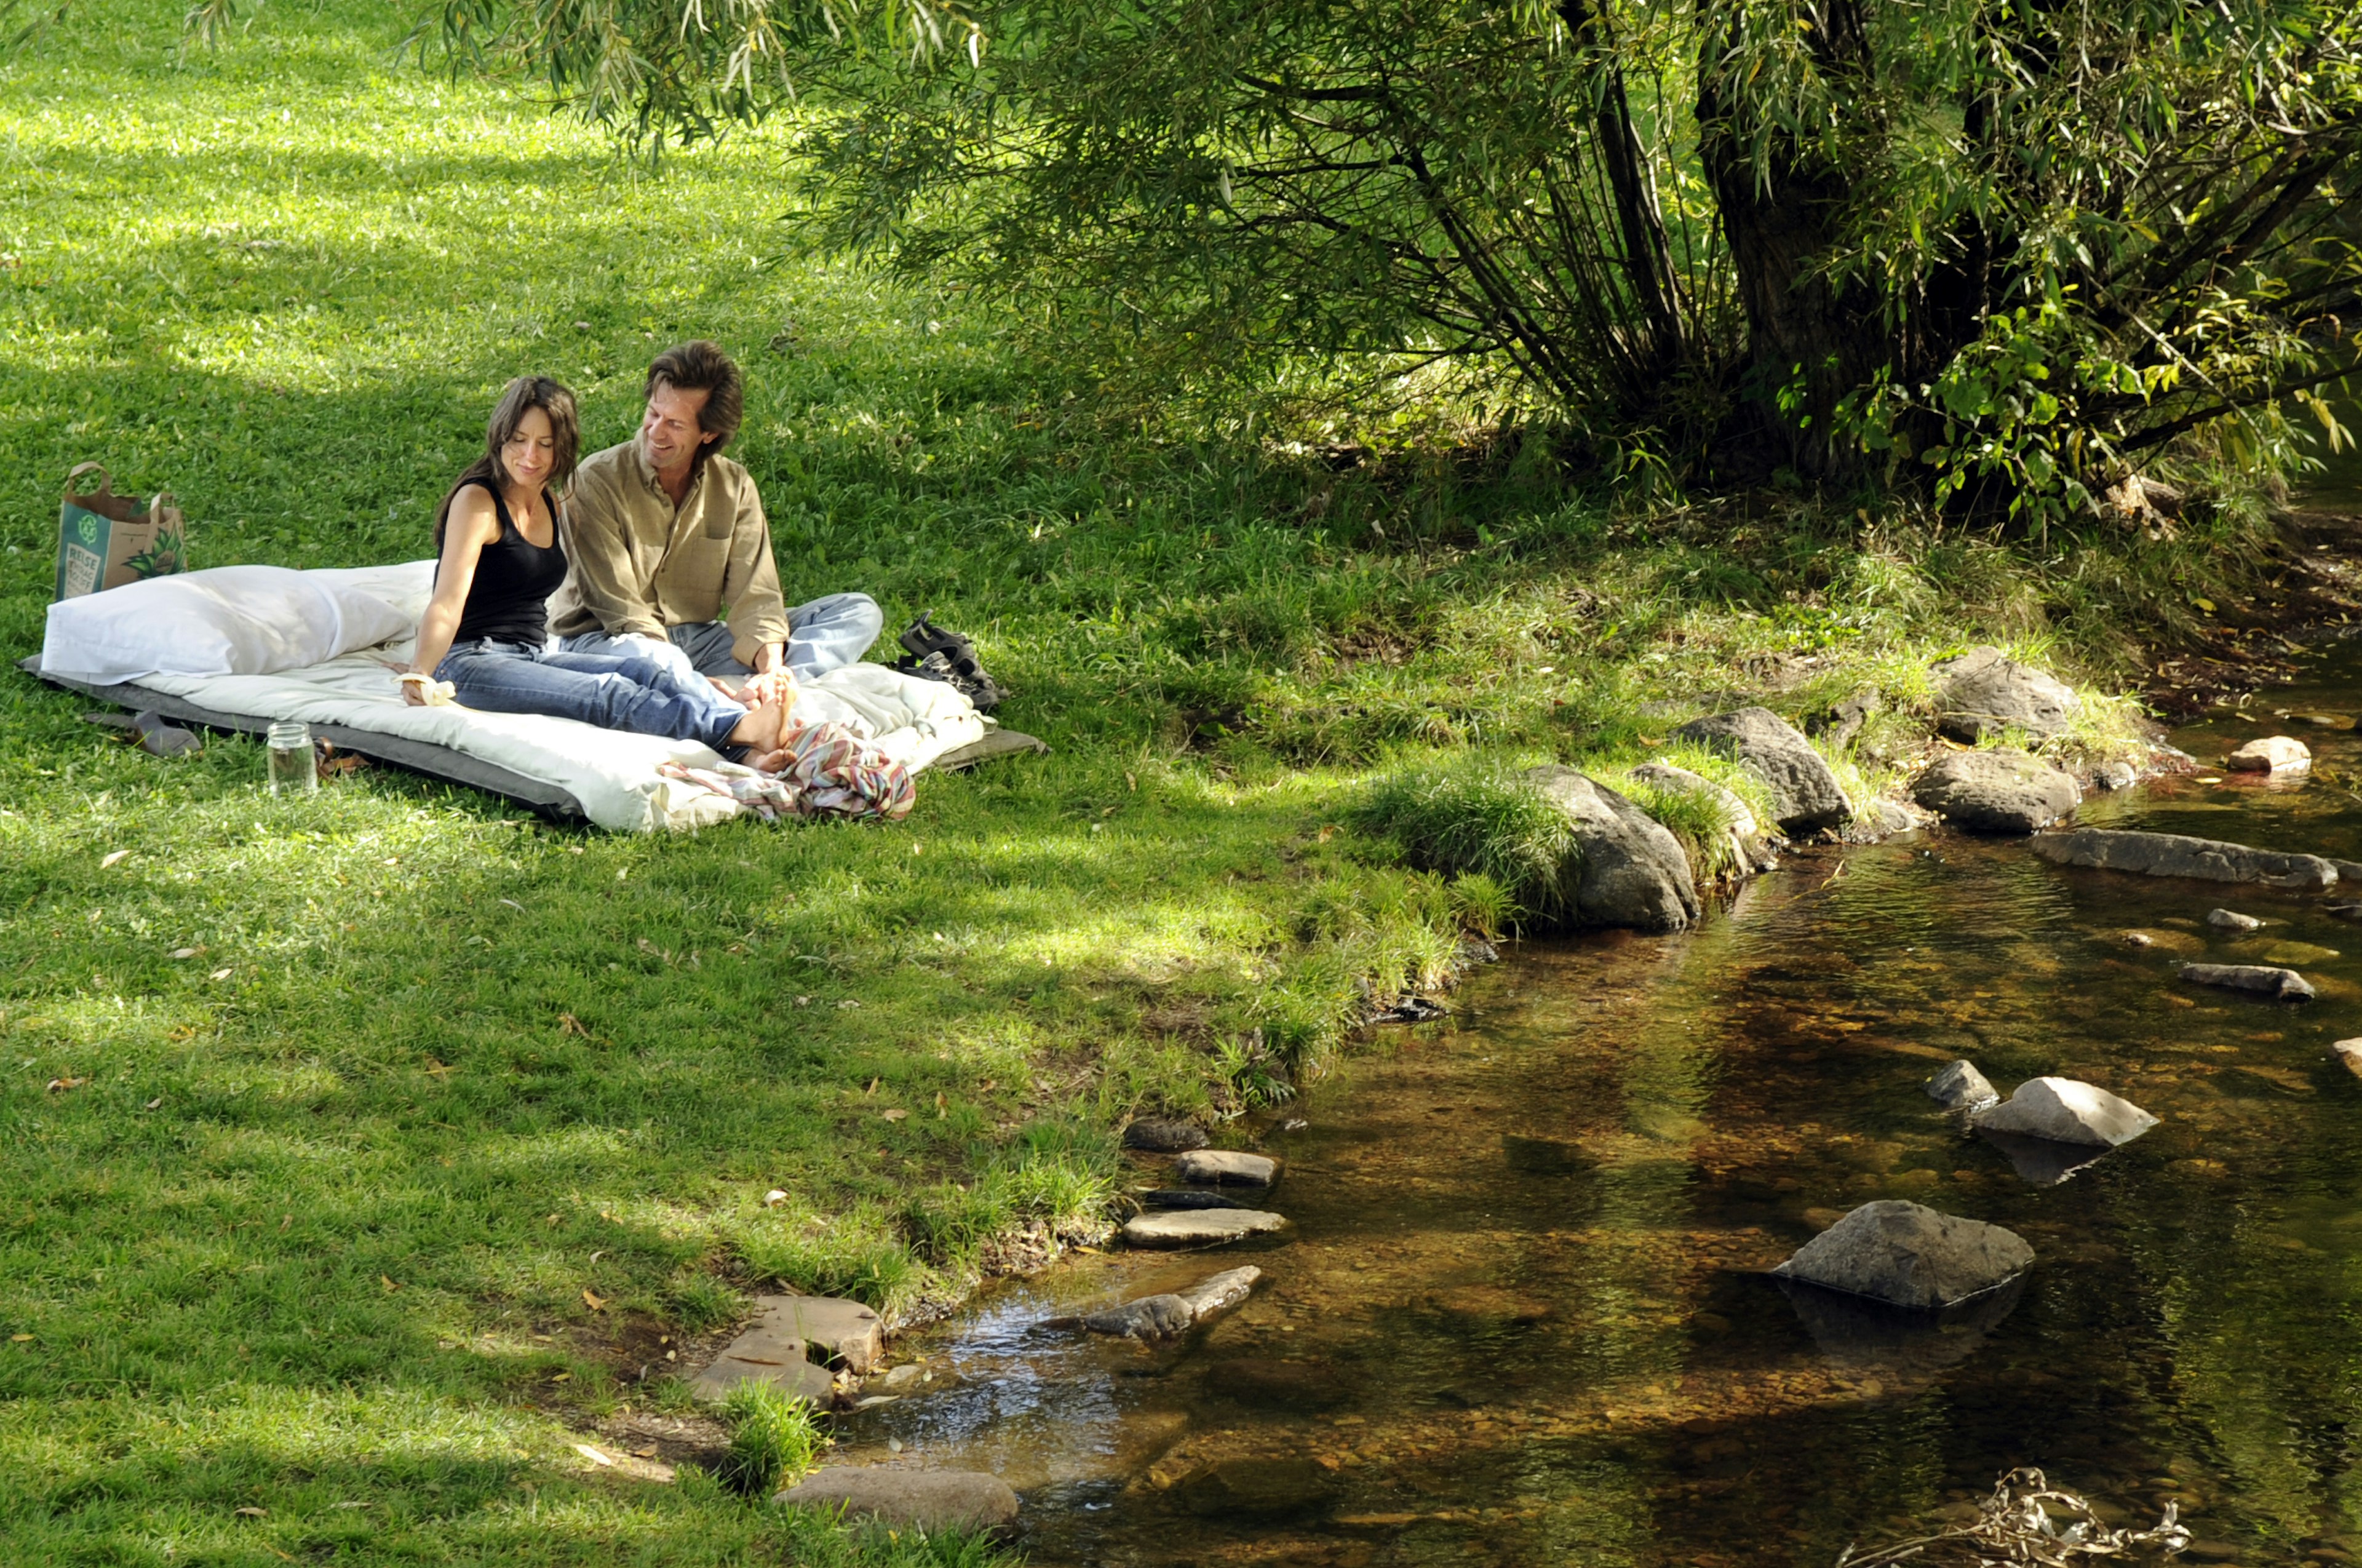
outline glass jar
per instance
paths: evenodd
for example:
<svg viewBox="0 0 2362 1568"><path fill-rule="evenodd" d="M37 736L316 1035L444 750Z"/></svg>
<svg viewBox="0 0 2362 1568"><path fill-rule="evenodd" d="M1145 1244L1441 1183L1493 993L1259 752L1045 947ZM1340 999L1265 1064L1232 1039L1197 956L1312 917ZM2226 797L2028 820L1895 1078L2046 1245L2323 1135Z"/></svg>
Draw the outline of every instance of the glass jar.
<svg viewBox="0 0 2362 1568"><path fill-rule="evenodd" d="M308 724L300 722L280 721L270 724L266 734L268 786L270 793L309 794L317 791L317 773Z"/></svg>

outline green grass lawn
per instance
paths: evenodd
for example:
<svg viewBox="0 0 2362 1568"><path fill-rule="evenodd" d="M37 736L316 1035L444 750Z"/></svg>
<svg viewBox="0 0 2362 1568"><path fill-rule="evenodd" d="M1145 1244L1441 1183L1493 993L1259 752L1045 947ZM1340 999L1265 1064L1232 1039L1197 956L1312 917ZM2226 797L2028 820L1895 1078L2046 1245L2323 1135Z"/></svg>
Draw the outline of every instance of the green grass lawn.
<svg viewBox="0 0 2362 1568"><path fill-rule="evenodd" d="M855 587L971 633L1015 694L1001 717L1056 748L972 777L922 778L918 810L898 828L740 826L665 840L559 832L481 797L373 768L295 802L265 796L257 746L216 737L200 759L158 763L78 720L89 704L9 671L0 684L0 1558L16 1562L929 1561L955 1546L844 1538L738 1502L711 1484L602 1480L571 1445L625 1404L682 1405L679 1384L635 1375L656 1337L722 1326L766 1283L852 1293L903 1313L957 1293L1013 1234L1077 1233L1100 1219L1127 1110L1233 1110L1337 1045L1363 992L1435 983L1484 898L1414 873L1344 823L1371 774L1445 755L1636 761L1687 708L1771 681L1791 712L1871 683L1907 714L1930 651L1994 635L2102 681L2123 674L2138 617L2226 558L2239 530L2030 551L1772 502L1627 516L1512 471L1480 483L1413 458L1351 469L1197 438L1019 359L989 308L893 293L844 267L787 258L779 146L744 138L648 173L523 93L418 76L392 56L406 18L354 4L271 7L217 57L178 54L179 5L97 0L1 69L0 650L37 649L65 470L99 458L127 490L172 489L191 516L193 564L360 565L426 555L429 516L508 376L541 370L578 389L594 447L629 433L646 357L672 339L710 335L740 354L754 384L740 454L763 482L790 597ZM1842 759L1864 790L1883 778L1877 750Z"/></svg>

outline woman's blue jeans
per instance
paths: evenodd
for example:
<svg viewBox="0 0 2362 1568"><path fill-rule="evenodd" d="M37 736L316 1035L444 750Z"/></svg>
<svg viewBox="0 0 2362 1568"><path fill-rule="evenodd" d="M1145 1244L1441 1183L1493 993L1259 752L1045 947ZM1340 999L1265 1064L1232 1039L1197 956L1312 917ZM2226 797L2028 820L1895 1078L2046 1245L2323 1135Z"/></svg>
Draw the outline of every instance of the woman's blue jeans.
<svg viewBox="0 0 2362 1568"><path fill-rule="evenodd" d="M701 676L684 679L668 660L655 657L574 653L484 638L455 646L437 666L436 678L453 683L457 702L481 711L546 714L573 719L605 728L699 742L731 756L729 737L749 710L723 695Z"/></svg>

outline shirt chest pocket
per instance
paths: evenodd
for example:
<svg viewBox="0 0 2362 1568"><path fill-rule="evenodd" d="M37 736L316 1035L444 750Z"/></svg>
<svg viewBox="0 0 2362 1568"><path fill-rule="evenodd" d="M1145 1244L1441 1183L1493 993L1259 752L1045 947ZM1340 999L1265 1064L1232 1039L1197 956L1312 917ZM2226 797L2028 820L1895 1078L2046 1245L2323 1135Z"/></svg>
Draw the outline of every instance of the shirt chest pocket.
<svg viewBox="0 0 2362 1568"><path fill-rule="evenodd" d="M732 536L734 527L734 514L733 509L718 505L710 505L704 509L706 513L701 534L702 539L712 542L725 542Z"/></svg>

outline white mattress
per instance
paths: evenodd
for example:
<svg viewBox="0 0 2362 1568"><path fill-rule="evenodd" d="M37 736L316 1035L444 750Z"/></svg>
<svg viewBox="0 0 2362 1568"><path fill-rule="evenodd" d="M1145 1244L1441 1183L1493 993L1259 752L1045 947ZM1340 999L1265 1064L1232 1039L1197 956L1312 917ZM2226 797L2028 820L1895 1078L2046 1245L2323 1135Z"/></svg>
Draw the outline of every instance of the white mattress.
<svg viewBox="0 0 2362 1568"><path fill-rule="evenodd" d="M704 790L661 777L657 767L668 761L706 767L721 759L704 745L612 731L562 718L411 706L403 701L392 670L408 663L409 638L316 664L264 676L149 676L140 685L226 714L340 725L437 745L566 789L597 826L618 831L695 828L737 815L742 808ZM796 712L803 719L845 723L916 774L948 751L980 740L991 725L963 695L944 683L907 676L877 664L858 664L803 683ZM431 591L434 562L320 573L392 602L414 626Z"/></svg>

